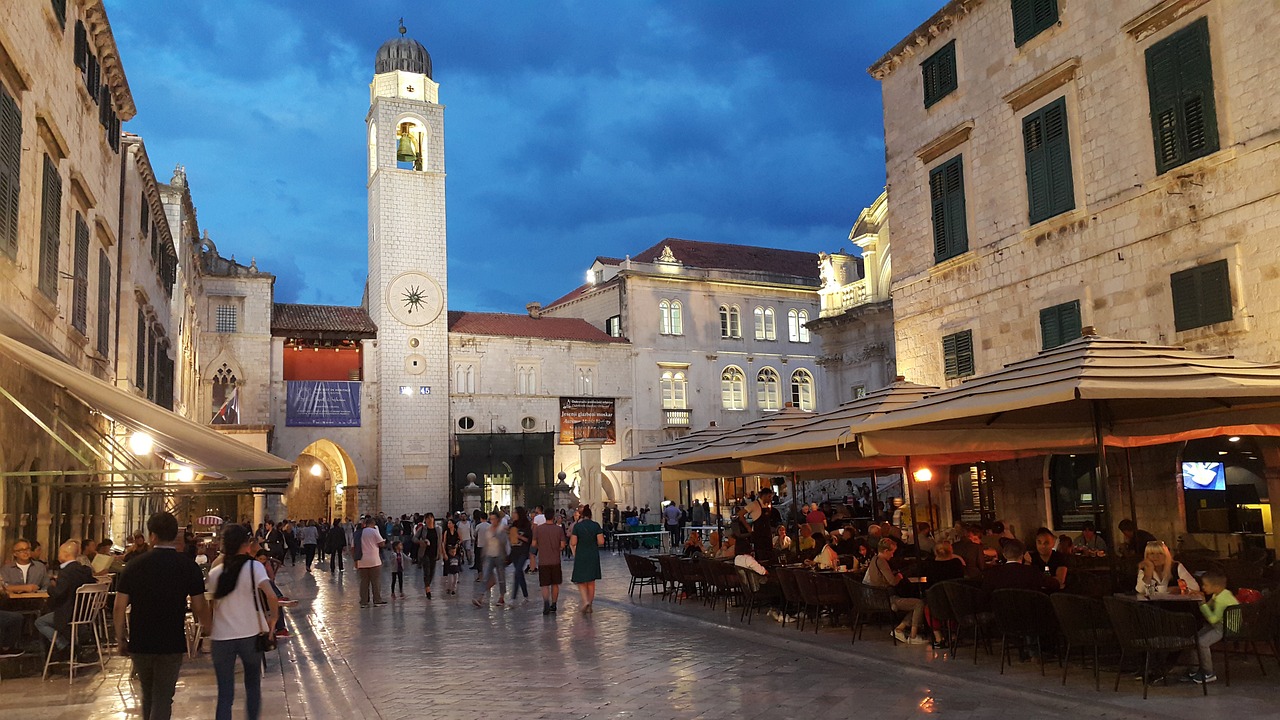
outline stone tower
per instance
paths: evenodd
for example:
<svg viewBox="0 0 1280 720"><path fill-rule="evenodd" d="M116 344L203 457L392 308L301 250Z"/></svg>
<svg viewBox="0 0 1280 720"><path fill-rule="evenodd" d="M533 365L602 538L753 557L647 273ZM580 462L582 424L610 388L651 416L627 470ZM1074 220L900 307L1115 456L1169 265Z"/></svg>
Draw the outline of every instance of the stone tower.
<svg viewBox="0 0 1280 720"><path fill-rule="evenodd" d="M407 38L402 24L398 36L386 42L377 52L367 124L368 150L368 310L378 329L379 456L380 510L392 514L447 511L449 466L449 379L446 300L447 288L443 106L438 103L438 84L433 81L431 57L420 42Z"/></svg>

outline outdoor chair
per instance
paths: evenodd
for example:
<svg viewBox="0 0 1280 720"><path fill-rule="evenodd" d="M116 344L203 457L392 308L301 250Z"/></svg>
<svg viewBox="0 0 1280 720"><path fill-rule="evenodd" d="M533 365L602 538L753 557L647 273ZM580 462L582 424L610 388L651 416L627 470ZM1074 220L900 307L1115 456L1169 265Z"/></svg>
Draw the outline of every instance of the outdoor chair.
<svg viewBox="0 0 1280 720"><path fill-rule="evenodd" d="M1066 684L1071 652L1075 647L1087 651L1092 649L1095 689L1100 691L1100 653L1104 650L1118 650L1118 643L1102 601L1096 598L1057 592L1049 598L1066 643L1062 659L1063 668L1062 685Z"/></svg>
<svg viewBox="0 0 1280 720"><path fill-rule="evenodd" d="M1197 617L1190 614L1167 611L1142 602L1114 597L1105 597L1103 602L1121 651L1114 689L1118 691L1121 678L1124 672L1124 660L1128 652L1144 653L1142 671L1143 700L1147 699L1150 682L1152 653L1164 655L1179 651L1197 649ZM1202 693L1207 696L1207 683L1202 683Z"/></svg>
<svg viewBox="0 0 1280 720"><path fill-rule="evenodd" d="M819 628L824 608L828 612L831 626L835 626L841 614L852 614L852 602L842 580L837 575L818 573L809 573L809 580L812 590L815 609L814 620L815 635Z"/></svg>
<svg viewBox="0 0 1280 720"><path fill-rule="evenodd" d="M1022 646L1033 641L1039 658L1041 674L1045 676L1044 638L1055 639L1060 631L1049 596L1039 591L1016 589L999 589L991 593L991 605L996 629L1001 635L1001 662L1000 671L1003 675L1006 662L1011 666L1010 650L1011 640Z"/></svg>
<svg viewBox="0 0 1280 720"><path fill-rule="evenodd" d="M67 632L69 641L69 652L68 659L55 661L53 658L60 631L55 631L46 658L42 679L47 680L50 666L65 664L69 666L69 684L73 683L77 669L97 665L105 673L105 663L104 652L101 641L99 616L103 611L109 587L107 583L84 585L77 589L73 604L72 615ZM82 654L89 648L82 648L82 632L85 637L91 636L93 641L94 657L89 660L81 660Z"/></svg>
<svg viewBox="0 0 1280 720"><path fill-rule="evenodd" d="M1274 592L1263 596L1263 601L1233 606L1226 609L1223 616L1223 640L1221 645L1224 656L1224 675L1225 683L1229 688L1231 681L1230 660L1232 654L1253 654L1264 677L1266 672L1262 657L1258 649L1258 642L1269 644L1276 659L1280 663L1280 653L1276 641L1275 605L1278 599Z"/></svg>
<svg viewBox="0 0 1280 720"><path fill-rule="evenodd" d="M1100 599L1115 592L1112 588L1113 580L1109 569L1101 572L1088 570L1073 569L1069 572L1063 592L1074 595Z"/></svg>
<svg viewBox="0 0 1280 720"><path fill-rule="evenodd" d="M842 578L851 601L854 614L852 644L860 639L862 630L868 622L874 619L882 620L887 619L889 624L896 624L898 615L892 608L892 594L890 588L880 588L866 585L854 574L845 574ZM897 640L895 635L893 641L896 647Z"/></svg>
<svg viewBox="0 0 1280 720"><path fill-rule="evenodd" d="M664 583L663 596L669 600L676 600L684 589L683 574L681 567L681 559L676 556L663 554L656 556Z"/></svg>
<svg viewBox="0 0 1280 720"><path fill-rule="evenodd" d="M792 613L796 614L798 629L800 626L804 604L795 575L805 571L789 568L776 568L773 572L781 590L783 602L783 625L785 626L786 620Z"/></svg>
<svg viewBox="0 0 1280 720"><path fill-rule="evenodd" d="M651 588L651 593L655 592L661 581L661 576L651 559L625 552L624 558L631 576L628 592L629 596L634 595L635 590L639 587L641 596L645 587Z"/></svg>
<svg viewBox="0 0 1280 720"><path fill-rule="evenodd" d="M739 621L745 620L750 625L757 608L773 606L774 602L781 598L781 591L778 582L767 582L765 577L745 568L736 568L740 583L742 595L742 610Z"/></svg>
<svg viewBox="0 0 1280 720"><path fill-rule="evenodd" d="M957 625L956 618L946 594L946 582L939 582L926 589L924 600L929 617L931 621L929 630L932 631L933 626L940 625L944 630L945 637L949 638L955 631ZM950 651L954 660L954 648L949 640L943 645L943 655Z"/></svg>
<svg viewBox="0 0 1280 720"><path fill-rule="evenodd" d="M990 655L990 630L993 623L993 616L989 610L987 597L981 589L973 584L965 581L950 581L941 584L945 590L950 607L957 626L955 632L952 636L951 649L952 657L956 657L956 649L966 631L971 631L974 649L974 664L977 664L979 641L985 641Z"/></svg>

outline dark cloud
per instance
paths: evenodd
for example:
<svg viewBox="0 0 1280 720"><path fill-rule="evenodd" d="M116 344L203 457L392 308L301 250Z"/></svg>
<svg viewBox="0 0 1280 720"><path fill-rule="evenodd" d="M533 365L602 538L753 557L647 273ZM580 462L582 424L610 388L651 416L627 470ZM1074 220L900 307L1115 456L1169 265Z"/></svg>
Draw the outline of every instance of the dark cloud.
<svg viewBox="0 0 1280 720"><path fill-rule="evenodd" d="M202 226L210 228L222 251L276 273L279 299L357 304L363 291L366 257L365 119L374 53L404 14L409 33L430 48L447 113L450 290L452 307L521 312L526 301L551 299L579 284L592 257L632 255L670 235L817 251L846 247L848 227L884 185L880 89L865 68L942 5L942 0L619 2L493 0L483 3L406 3L402 0L182 3L159 0L106 0L139 113L126 128L143 135L159 177L167 177L177 162L187 165Z"/></svg>

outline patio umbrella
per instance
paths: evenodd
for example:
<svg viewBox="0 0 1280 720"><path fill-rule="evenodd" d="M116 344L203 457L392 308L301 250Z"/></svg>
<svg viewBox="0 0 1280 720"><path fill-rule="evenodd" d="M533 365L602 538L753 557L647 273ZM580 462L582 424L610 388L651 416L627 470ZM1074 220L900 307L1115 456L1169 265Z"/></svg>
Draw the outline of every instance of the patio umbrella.
<svg viewBox="0 0 1280 720"><path fill-rule="evenodd" d="M743 472L742 464L734 457L735 453L750 448L759 442L815 417L815 413L797 409L789 403L781 410L748 422L736 428L709 438L697 445L682 450L667 460L661 468L663 480L682 480L723 477L732 477L747 474L763 474L759 472ZM775 471L768 470L762 472L771 473Z"/></svg>
<svg viewBox="0 0 1280 720"><path fill-rule="evenodd" d="M605 467L608 471L635 471L640 472L658 470L675 455L682 451L699 445L719 435L729 432L732 428L712 425L706 428L691 432L681 437L646 450Z"/></svg>

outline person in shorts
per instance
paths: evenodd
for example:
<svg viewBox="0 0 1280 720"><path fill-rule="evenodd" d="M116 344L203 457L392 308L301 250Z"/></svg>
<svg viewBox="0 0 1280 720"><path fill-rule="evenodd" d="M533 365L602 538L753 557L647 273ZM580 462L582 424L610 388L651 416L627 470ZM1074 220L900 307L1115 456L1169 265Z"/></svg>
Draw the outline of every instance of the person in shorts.
<svg viewBox="0 0 1280 720"><path fill-rule="evenodd" d="M564 531L555 514L550 514L544 523L533 527L532 547L537 551L537 565L540 590L544 602L543 615L556 613L560 586L563 582L561 558L566 541Z"/></svg>

